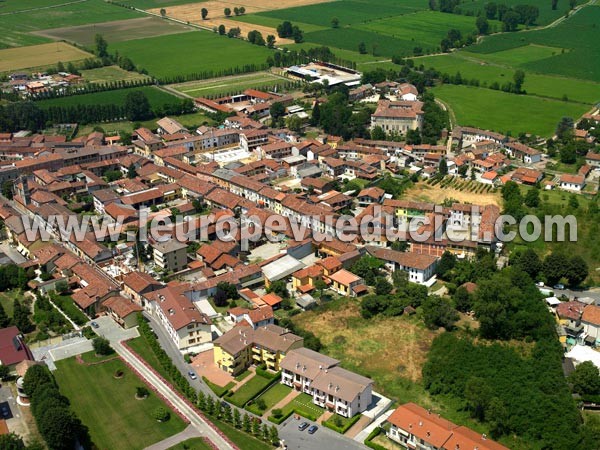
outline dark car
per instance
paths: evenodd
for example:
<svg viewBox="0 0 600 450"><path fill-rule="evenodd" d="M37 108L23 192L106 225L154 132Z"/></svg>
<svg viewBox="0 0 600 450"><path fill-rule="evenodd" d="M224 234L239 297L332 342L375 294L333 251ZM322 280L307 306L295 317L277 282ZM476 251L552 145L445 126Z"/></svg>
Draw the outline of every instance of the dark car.
<svg viewBox="0 0 600 450"><path fill-rule="evenodd" d="M301 431L303 431L310 425L306 422L302 422L298 427L298 429Z"/></svg>
<svg viewBox="0 0 600 450"><path fill-rule="evenodd" d="M2 416L6 418L10 416L10 410L8 406L6 405L2 405L1 410Z"/></svg>
<svg viewBox="0 0 600 450"><path fill-rule="evenodd" d="M189 377L193 380L196 380L197 378L197 376L195 372L191 371L188 372Z"/></svg>
<svg viewBox="0 0 600 450"><path fill-rule="evenodd" d="M554 285L553 289L562 290L566 289L564 285L559 283L559 284Z"/></svg>
<svg viewBox="0 0 600 450"><path fill-rule="evenodd" d="M221 401L221 406L224 408L229 409L231 408L230 404L225 401Z"/></svg>
<svg viewBox="0 0 600 450"><path fill-rule="evenodd" d="M99 324L97 322L93 321L90 324L92 327L96 329L99 328Z"/></svg>
<svg viewBox="0 0 600 450"><path fill-rule="evenodd" d="M308 432L310 434L314 434L318 429L319 428L315 425L311 425L313 426L309 427Z"/></svg>

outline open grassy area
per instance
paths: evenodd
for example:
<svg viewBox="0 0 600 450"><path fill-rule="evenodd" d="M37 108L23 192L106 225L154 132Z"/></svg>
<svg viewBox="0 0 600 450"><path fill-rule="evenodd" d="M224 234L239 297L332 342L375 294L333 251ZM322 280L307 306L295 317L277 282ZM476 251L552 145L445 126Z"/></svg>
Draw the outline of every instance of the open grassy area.
<svg viewBox="0 0 600 450"><path fill-rule="evenodd" d="M112 5L102 0L88 0L83 2L73 3L63 1L59 7L47 9L41 9L14 14L0 15L0 28L2 32L0 36L0 47L13 47L48 42L48 38L32 34L32 32L54 28L104 22L139 17L143 14L132 10ZM18 9L31 9L24 8L24 4L29 4L30 0L26 2L18 1L11 2L20 5ZM40 0L35 0L34 8L42 6ZM44 4L57 4L56 0L53 0Z"/></svg>
<svg viewBox="0 0 600 450"><path fill-rule="evenodd" d="M242 407L250 400L256 396L272 382L272 379L267 378L257 374L247 381L238 389L232 395L227 397L228 401L237 406Z"/></svg>
<svg viewBox="0 0 600 450"><path fill-rule="evenodd" d="M7 48L0 51L0 72L9 72L29 68L53 65L61 61L64 63L81 60L93 56L84 51L63 42L36 45L20 48Z"/></svg>
<svg viewBox="0 0 600 450"><path fill-rule="evenodd" d="M505 134L509 132L515 135L521 132L530 133L545 137L552 136L559 121L564 116L578 118L589 109L588 105L524 95L517 95L488 89L457 85L442 85L432 89L434 95L449 105L453 111L459 124L463 126L472 126L497 131Z"/></svg>
<svg viewBox="0 0 600 450"><path fill-rule="evenodd" d="M315 420L323 414L325 410L316 405L312 402L313 398L312 396L305 393L301 393L297 396L286 405L282 409L283 417L287 416L291 410L298 414L311 420Z"/></svg>
<svg viewBox="0 0 600 450"><path fill-rule="evenodd" d="M172 379L164 369L162 365L150 347L146 342L143 336L140 336L127 341L127 345L133 350L157 372L167 381L174 385L174 383Z"/></svg>
<svg viewBox="0 0 600 450"><path fill-rule="evenodd" d="M248 434L243 432L228 424L219 420L213 420L214 425L218 428L239 448L245 450L272 450L273 447L264 442L261 441Z"/></svg>
<svg viewBox="0 0 600 450"><path fill-rule="evenodd" d="M205 31L196 31L184 33L115 43L112 48L121 54L131 58L135 64L147 69L150 74L160 78L195 73L211 71L216 72L226 69L241 68L246 65L254 64L259 65L265 64L267 57L273 52L265 47L261 47L236 39L232 39Z"/></svg>
<svg viewBox="0 0 600 450"><path fill-rule="evenodd" d="M529 0L526 4L534 6L539 9L539 15L535 25L545 25L563 16L569 9L569 3L565 1L563 2L559 2L556 10L552 10L551 2L544 0ZM477 16L480 11L485 11L485 5L490 2L486 0L463 0L459 6L463 13L472 12L474 16ZM510 7L525 4L520 0L506 0L501 3ZM577 4L585 3L586 0L578 0Z"/></svg>
<svg viewBox="0 0 600 450"><path fill-rule="evenodd" d="M148 78L147 76L134 72L126 71L117 66L107 66L88 70L82 70L81 73L84 79L89 82L96 83L104 83L123 80L128 81L144 79Z"/></svg>
<svg viewBox="0 0 600 450"><path fill-rule="evenodd" d="M20 290L11 290L7 291L0 292L0 303L8 317L12 318L13 314L13 310L14 300L17 299L21 300L23 296Z"/></svg>
<svg viewBox="0 0 600 450"><path fill-rule="evenodd" d="M279 402L285 398L292 390L291 388L287 386L280 383L277 383L270 388L258 397L253 400L252 404L248 405L246 409L258 415L262 415L266 411L272 408ZM258 399L262 399L265 403L265 409L259 409L256 403Z"/></svg>
<svg viewBox="0 0 600 450"><path fill-rule="evenodd" d="M54 106L60 106L64 107L82 105L106 105L110 104L125 105L125 99L128 93L136 91L142 91L148 99L152 108L158 107L163 105L176 103L180 101L177 97L153 86L139 87L92 93L37 101L36 104L42 108L48 108Z"/></svg>
<svg viewBox="0 0 600 450"><path fill-rule="evenodd" d="M99 448L115 450L127 450L142 449L181 431L185 428L184 422L172 411L170 421L158 423L152 416L152 412L160 406L166 406L154 393L144 400L135 400L136 387L145 385L120 359L92 366L81 365L73 357L56 363L58 370L54 373L62 394L69 398L72 408L76 414L88 428L93 442ZM123 371L124 375L121 379L114 379L114 373L118 370Z"/></svg>
<svg viewBox="0 0 600 450"><path fill-rule="evenodd" d="M197 0L120 0L120 3L126 4L140 9L163 8L170 6L180 5L190 3L197 3Z"/></svg>
<svg viewBox="0 0 600 450"><path fill-rule="evenodd" d="M294 322L302 328L310 331L319 337L324 345L323 353L341 360L344 367L371 378L375 381L375 389L385 395L404 401L414 401L425 406L431 404L426 393L419 383L421 379L421 370L435 333L427 329L414 317L378 317L367 320L361 317L358 302L350 299L339 299L314 311L301 313L293 318Z"/></svg>
<svg viewBox="0 0 600 450"><path fill-rule="evenodd" d="M258 72L256 73L246 74L215 79L193 81L170 86L178 91L193 97L197 97L213 95L225 95L229 93L239 92L249 88L273 90L273 88L282 86L290 81L267 72Z"/></svg>
<svg viewBox="0 0 600 450"><path fill-rule="evenodd" d="M176 445L169 448L168 450L212 450L212 447L202 438L193 438L183 441Z"/></svg>
<svg viewBox="0 0 600 450"><path fill-rule="evenodd" d="M60 295L52 293L50 297L57 307L58 307L72 320L78 325L83 325L89 320L87 316L82 312L74 302L70 295Z"/></svg>

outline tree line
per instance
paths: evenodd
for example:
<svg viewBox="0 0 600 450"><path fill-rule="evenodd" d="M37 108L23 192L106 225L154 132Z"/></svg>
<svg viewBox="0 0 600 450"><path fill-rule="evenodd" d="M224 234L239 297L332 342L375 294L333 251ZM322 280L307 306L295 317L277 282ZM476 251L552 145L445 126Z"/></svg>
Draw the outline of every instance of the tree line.
<svg viewBox="0 0 600 450"><path fill-rule="evenodd" d="M30 98L35 101L70 96L101 92L145 86L151 85L155 83L153 79L148 77L148 78L132 80L120 80L102 83L88 83L81 85L70 85L59 90L56 89L33 94L30 95Z"/></svg>
<svg viewBox="0 0 600 450"><path fill-rule="evenodd" d="M301 64L306 64L312 61L328 62L347 68L354 70L356 69L356 62L343 59L338 57L331 51L329 47L321 46L308 49L309 50L302 49L299 51L294 50L288 51L275 51L273 55L267 58L267 63L269 67L283 67Z"/></svg>

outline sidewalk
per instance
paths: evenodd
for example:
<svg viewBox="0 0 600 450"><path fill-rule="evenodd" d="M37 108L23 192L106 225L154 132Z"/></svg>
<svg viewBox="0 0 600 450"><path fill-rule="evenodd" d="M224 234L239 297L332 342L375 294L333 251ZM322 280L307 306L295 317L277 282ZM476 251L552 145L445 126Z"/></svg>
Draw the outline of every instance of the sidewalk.
<svg viewBox="0 0 600 450"><path fill-rule="evenodd" d="M199 431L192 425L188 425L183 431L145 448L144 450L167 450L181 442L185 441L189 439L203 436L203 433Z"/></svg>

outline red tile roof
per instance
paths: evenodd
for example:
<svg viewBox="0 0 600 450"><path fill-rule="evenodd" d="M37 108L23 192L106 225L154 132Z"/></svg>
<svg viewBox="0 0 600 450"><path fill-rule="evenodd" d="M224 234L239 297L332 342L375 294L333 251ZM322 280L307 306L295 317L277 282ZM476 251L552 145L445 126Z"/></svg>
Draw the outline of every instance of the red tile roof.
<svg viewBox="0 0 600 450"><path fill-rule="evenodd" d="M11 365L16 364L24 360L33 360L33 357L29 349L25 344L23 340L18 337L22 334L16 326L12 326L6 328L0 329L0 365L10 366Z"/></svg>

